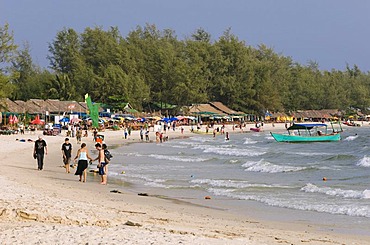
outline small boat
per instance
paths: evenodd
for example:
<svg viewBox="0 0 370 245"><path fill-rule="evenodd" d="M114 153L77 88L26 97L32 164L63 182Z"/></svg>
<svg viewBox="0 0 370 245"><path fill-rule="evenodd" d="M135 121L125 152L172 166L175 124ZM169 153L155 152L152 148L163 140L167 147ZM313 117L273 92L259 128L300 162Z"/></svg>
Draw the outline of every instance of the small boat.
<svg viewBox="0 0 370 245"><path fill-rule="evenodd" d="M339 141L341 138L340 131L335 131L332 123L332 132L330 133L328 132L328 128L327 124L321 123L295 123L287 129L289 134L270 133L274 139L278 142L293 142L291 143L300 142L326 142Z"/></svg>
<svg viewBox="0 0 370 245"><path fill-rule="evenodd" d="M261 128L250 128L250 130L256 132L260 132L261 130Z"/></svg>

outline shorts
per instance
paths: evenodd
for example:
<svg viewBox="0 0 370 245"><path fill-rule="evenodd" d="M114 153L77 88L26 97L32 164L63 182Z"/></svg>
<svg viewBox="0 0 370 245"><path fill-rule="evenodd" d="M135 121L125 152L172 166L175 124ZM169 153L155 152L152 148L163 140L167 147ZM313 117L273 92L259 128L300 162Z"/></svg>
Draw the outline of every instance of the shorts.
<svg viewBox="0 0 370 245"><path fill-rule="evenodd" d="M99 168L99 175L105 175L104 168L107 164L106 162L101 162Z"/></svg>
<svg viewBox="0 0 370 245"><path fill-rule="evenodd" d="M69 165L70 161L71 161L71 157L64 157L63 155L63 161L65 165Z"/></svg>

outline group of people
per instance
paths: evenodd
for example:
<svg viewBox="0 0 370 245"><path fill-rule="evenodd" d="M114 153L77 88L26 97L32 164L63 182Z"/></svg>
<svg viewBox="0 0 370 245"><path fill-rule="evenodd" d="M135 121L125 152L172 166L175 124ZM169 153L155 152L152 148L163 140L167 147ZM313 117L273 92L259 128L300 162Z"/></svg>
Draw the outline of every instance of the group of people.
<svg viewBox="0 0 370 245"><path fill-rule="evenodd" d="M79 181L86 182L87 172L88 165L94 161L98 161L98 166L97 164L99 174L101 177L101 184L107 184L108 165L112 157L108 149L106 144L95 143L95 147L98 152L98 156L94 159L90 156L87 147L86 143L82 143L74 159L74 162L77 162L77 169L75 175L79 175ZM44 155L47 155L48 151L47 144L42 135L39 135L38 139L35 141L33 153L34 158L37 159L38 170L42 170L44 163ZM67 173L70 173L71 162L72 158L72 145L69 141L69 138L65 138L65 140L62 145L61 150L63 158L63 162Z"/></svg>
<svg viewBox="0 0 370 245"><path fill-rule="evenodd" d="M87 168L90 161L90 165L94 161L98 160L98 164L97 166L99 170L99 174L101 177L101 184L107 184L108 163L110 162L111 155L107 148L106 144L95 143L95 147L98 152L98 156L94 159L89 155L86 143L82 143L80 149L78 149L77 153L74 159L74 162L77 162L77 169L75 175L79 175L79 181L86 182L87 172ZM63 160L67 173L70 173L70 165L72 154L71 155L72 146L69 141L67 137L62 145L62 149Z"/></svg>

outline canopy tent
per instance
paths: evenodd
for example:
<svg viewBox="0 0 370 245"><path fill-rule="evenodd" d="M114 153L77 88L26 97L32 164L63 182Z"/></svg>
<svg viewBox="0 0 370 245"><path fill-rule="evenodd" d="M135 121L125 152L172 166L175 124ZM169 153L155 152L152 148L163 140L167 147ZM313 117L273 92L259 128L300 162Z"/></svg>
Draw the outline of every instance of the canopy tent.
<svg viewBox="0 0 370 245"><path fill-rule="evenodd" d="M44 121L40 120L40 119L39 115L36 115L35 119L31 121L31 124L41 125L44 124Z"/></svg>
<svg viewBox="0 0 370 245"><path fill-rule="evenodd" d="M327 125L323 123L309 123L305 124L299 123L301 124L294 124L287 129L290 130L295 130L302 129L306 129L310 130L315 127L327 127Z"/></svg>

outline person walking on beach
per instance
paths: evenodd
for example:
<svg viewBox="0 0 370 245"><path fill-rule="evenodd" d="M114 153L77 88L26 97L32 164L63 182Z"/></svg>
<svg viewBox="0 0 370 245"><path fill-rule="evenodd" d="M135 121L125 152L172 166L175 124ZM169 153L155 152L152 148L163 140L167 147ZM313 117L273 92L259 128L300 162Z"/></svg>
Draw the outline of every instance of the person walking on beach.
<svg viewBox="0 0 370 245"><path fill-rule="evenodd" d="M74 159L75 161L78 160L78 164L77 169L75 175L79 175L79 181L87 182L86 181L87 174L86 170L88 166L88 160L92 161L92 159L89 155L88 152L88 150L85 143L83 143L82 142L81 147L78 151L76 156Z"/></svg>
<svg viewBox="0 0 370 245"><path fill-rule="evenodd" d="M37 140L35 141L34 148L34 156L37 160L38 166L38 170L42 170L43 168L44 161L44 157L45 153L47 156L47 145L45 141L46 140L43 140L42 135L39 135Z"/></svg>
<svg viewBox="0 0 370 245"><path fill-rule="evenodd" d="M78 144L80 144L82 139L82 129L83 128L79 127L76 132L77 145Z"/></svg>
<svg viewBox="0 0 370 245"><path fill-rule="evenodd" d="M107 183L108 171L108 165L110 162L112 157L113 157L108 149L106 144L102 144L102 148L104 152L104 160L106 164L104 167L104 172L106 176L105 182L106 181Z"/></svg>
<svg viewBox="0 0 370 245"><path fill-rule="evenodd" d="M124 129L124 139L127 139L128 134L128 130L126 126Z"/></svg>
<svg viewBox="0 0 370 245"><path fill-rule="evenodd" d="M142 142L144 139L144 130L142 126L141 125L140 132L140 138Z"/></svg>
<svg viewBox="0 0 370 245"><path fill-rule="evenodd" d="M98 160L99 175L101 176L101 184L106 185L107 183L107 177L105 171L104 171L106 163L105 160L104 150L103 150L101 145L100 143L96 143L95 146L98 151L98 157L93 161Z"/></svg>
<svg viewBox="0 0 370 245"><path fill-rule="evenodd" d="M94 128L93 135L93 141L95 142L96 141L98 132L96 128Z"/></svg>
<svg viewBox="0 0 370 245"><path fill-rule="evenodd" d="M145 138L146 142L149 142L149 130L147 129L145 133Z"/></svg>
<svg viewBox="0 0 370 245"><path fill-rule="evenodd" d="M65 142L62 144L62 148L61 149L63 158L63 162L65 166L67 174L68 173L70 173L70 165L72 149L72 145L69 141L69 138L65 138Z"/></svg>

